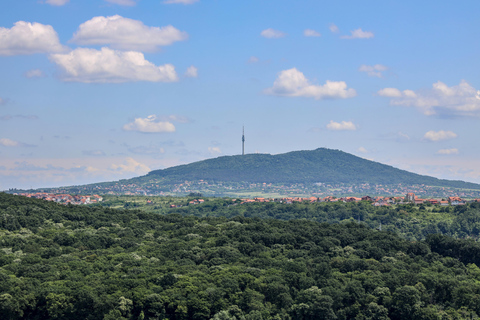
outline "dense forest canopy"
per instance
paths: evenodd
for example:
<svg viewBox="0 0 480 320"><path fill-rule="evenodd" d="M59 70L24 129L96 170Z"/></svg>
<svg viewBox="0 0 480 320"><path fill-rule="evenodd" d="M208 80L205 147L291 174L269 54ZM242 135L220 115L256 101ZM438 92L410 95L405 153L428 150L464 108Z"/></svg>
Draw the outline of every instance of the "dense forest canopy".
<svg viewBox="0 0 480 320"><path fill-rule="evenodd" d="M480 235L480 203L474 202L464 205L455 206L400 204L389 206L376 207L367 201L345 203L340 201L332 202L311 203L308 201L289 203L270 202L266 203L242 203L241 199L217 198L205 198L205 203L193 205L189 204L196 197L151 197L129 196L106 196L103 202L98 205L115 208L133 208L147 212L163 214L178 213L186 216L191 215L198 217L223 217L232 218L238 216L246 217L271 218L282 220L306 219L318 222L335 223L355 222L364 224L370 228L393 232L409 240L420 240L425 239L427 235L439 233L456 238L469 238L478 239Z"/></svg>
<svg viewBox="0 0 480 320"><path fill-rule="evenodd" d="M390 232L373 230L359 223L325 224L304 219L287 221L244 217L198 217L175 214L164 215L132 210L121 210L102 207L68 206L0 193L0 314L6 319L303 319L473 319L480 313L480 245L472 240L458 240L442 235L428 235L425 241L408 241Z"/></svg>

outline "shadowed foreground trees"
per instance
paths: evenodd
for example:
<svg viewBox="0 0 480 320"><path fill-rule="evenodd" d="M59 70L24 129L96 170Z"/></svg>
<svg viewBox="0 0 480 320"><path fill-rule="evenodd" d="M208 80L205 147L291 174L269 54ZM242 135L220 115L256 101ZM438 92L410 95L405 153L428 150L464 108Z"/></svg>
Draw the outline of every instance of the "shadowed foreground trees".
<svg viewBox="0 0 480 320"><path fill-rule="evenodd" d="M2 319L206 319L236 319L240 320L281 319L476 319L480 313L480 269L476 265L480 250L477 242L436 235L429 236L426 241L410 242L391 233L372 230L358 223L330 224L301 220L284 221L269 219L237 217L233 218L182 216L178 214L160 215L136 211L66 206L26 198L0 194L0 258L0 314Z"/></svg>

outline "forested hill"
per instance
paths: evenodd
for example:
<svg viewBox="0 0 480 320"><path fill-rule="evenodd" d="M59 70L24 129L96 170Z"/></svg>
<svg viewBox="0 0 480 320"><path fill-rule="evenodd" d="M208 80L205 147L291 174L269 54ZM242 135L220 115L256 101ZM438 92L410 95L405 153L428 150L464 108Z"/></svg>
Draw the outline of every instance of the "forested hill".
<svg viewBox="0 0 480 320"><path fill-rule="evenodd" d="M376 162L364 159L342 151L323 148L310 151L296 151L278 155L262 154L252 154L233 156L225 156L159 170L153 171L143 178L149 179L154 178L160 178L173 183L196 180L204 180L222 182L283 183L325 183L334 184L339 183L360 184L364 183L377 184L386 184L423 185L475 189L480 189L480 185L461 181L443 180L428 176L419 175Z"/></svg>
<svg viewBox="0 0 480 320"><path fill-rule="evenodd" d="M480 245L472 240L456 240L442 235L430 235L426 241L410 242L391 233L376 231L356 223L330 225L306 220L281 220L237 217L233 218L163 215L127 210L115 210L101 207L69 206L0 193L0 319L136 320L140 319L197 320L286 320L315 320L380 319L384 320L425 319L477 319L480 312Z"/></svg>

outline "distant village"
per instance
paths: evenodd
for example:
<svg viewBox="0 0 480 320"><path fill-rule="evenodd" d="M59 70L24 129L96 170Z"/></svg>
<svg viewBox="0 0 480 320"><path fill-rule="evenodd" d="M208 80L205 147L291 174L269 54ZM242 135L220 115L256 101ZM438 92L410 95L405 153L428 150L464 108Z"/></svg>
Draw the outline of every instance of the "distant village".
<svg viewBox="0 0 480 320"><path fill-rule="evenodd" d="M22 193L16 194L30 198L42 199L48 201L52 201L63 204L67 205L68 204L77 205L97 203L103 201L103 197L96 195L79 195L61 194L57 194L38 192L40 193Z"/></svg>
<svg viewBox="0 0 480 320"><path fill-rule="evenodd" d="M375 206L390 206L396 204L435 205L446 206L450 206L464 205L470 202L480 202L480 198L468 200L455 196L450 196L446 198L439 199L429 198L420 198L410 191L405 197L395 196L377 196L373 197L369 196L357 197L340 197L328 196L321 198L313 196L304 198L300 197L269 198L257 197L251 198L233 199L232 201L240 204L251 203L273 202L291 204L297 202L308 202L312 203L319 202L355 202L366 201L371 203ZM31 198L42 199L48 201L52 201L63 204L82 205L97 203L103 201L103 197L99 195L80 195L58 194L39 192L37 193L15 193L15 194ZM188 202L188 205L204 204L205 199L195 199ZM171 205L170 208L181 207L181 205Z"/></svg>
<svg viewBox="0 0 480 320"><path fill-rule="evenodd" d="M473 199L480 198L480 190L471 190L423 185L405 185L399 184L395 185L367 184L327 184L323 183L309 184L292 184L288 185L265 183L231 183L200 180L196 181L186 181L178 184L166 186L154 183L137 184L133 183L124 184L120 181L106 185L91 185L46 189L39 189L34 191L58 194L97 194L120 195L163 196L184 196L194 192L199 192L206 196L238 197L238 194L245 194L246 198L249 193L253 195L261 194L265 196L276 194L292 197L298 197L313 196L322 199L329 196L358 196L368 194L372 196L393 196L404 195L408 193L414 193L422 198L431 198L440 199L454 196L466 199Z"/></svg>
<svg viewBox="0 0 480 320"><path fill-rule="evenodd" d="M413 193L407 193L405 197L385 197L381 196L375 197L366 196L360 197L342 197L338 198L331 196L329 196L322 198L313 197L305 198L296 197L292 198L288 197L286 198L272 199L257 197L253 199L242 199L242 203L267 202L277 202L290 204L296 202L312 202L310 203L319 202L356 202L365 201L370 202L375 206L390 206L396 204L411 204L420 205L425 204L445 206L453 205L451 206L464 205L469 202L480 202L480 199L469 200L465 200L457 196L452 196L445 199L424 199L420 198Z"/></svg>

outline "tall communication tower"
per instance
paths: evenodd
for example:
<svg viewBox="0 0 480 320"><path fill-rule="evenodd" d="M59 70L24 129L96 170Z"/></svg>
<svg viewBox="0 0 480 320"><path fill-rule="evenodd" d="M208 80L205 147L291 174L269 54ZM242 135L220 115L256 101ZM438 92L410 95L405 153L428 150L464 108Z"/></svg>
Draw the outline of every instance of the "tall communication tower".
<svg viewBox="0 0 480 320"><path fill-rule="evenodd" d="M244 131L244 127L242 127L242 155L244 155L244 146L245 140Z"/></svg>

